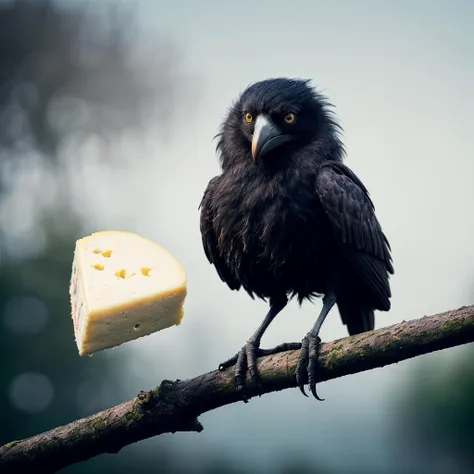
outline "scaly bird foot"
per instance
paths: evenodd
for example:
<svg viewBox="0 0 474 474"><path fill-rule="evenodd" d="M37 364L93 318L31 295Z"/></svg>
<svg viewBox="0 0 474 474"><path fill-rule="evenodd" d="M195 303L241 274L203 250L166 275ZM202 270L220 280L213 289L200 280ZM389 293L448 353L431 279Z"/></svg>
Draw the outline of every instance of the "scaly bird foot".
<svg viewBox="0 0 474 474"><path fill-rule="evenodd" d="M239 352L229 359L219 365L219 370L222 371L234 365L236 365L234 373L235 381L238 391L242 391L244 387L247 370L255 384L260 387L259 374L257 368L257 358L260 356L264 356L271 355L290 350L301 349L301 343L284 343L273 348L269 349L260 349L255 341L249 340L243 348ZM244 396L244 401L248 401L247 400Z"/></svg>
<svg viewBox="0 0 474 474"><path fill-rule="evenodd" d="M318 401L325 401L319 397L316 390L316 377L319 352L319 348L322 340L317 336L313 336L309 332L305 337L302 342L296 373L296 378L297 384L304 396L308 396L307 395L304 389L304 378L307 373L310 391Z"/></svg>
<svg viewBox="0 0 474 474"><path fill-rule="evenodd" d="M238 392L244 390L244 384L247 372L249 373L254 383L259 384L259 376L257 368L257 356L261 353L258 344L254 340L250 339L236 355L219 365L219 370L223 370L235 364L234 377Z"/></svg>

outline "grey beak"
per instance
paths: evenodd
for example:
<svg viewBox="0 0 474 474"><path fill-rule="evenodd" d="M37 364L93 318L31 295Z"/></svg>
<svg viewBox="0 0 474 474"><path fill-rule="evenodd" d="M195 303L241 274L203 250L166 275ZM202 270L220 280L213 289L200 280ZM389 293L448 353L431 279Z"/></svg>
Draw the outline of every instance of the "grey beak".
<svg viewBox="0 0 474 474"><path fill-rule="evenodd" d="M266 117L262 115L257 117L252 142L252 155L254 162L257 162L260 157L266 154L270 151L291 140L292 140L292 136L282 134L281 131Z"/></svg>

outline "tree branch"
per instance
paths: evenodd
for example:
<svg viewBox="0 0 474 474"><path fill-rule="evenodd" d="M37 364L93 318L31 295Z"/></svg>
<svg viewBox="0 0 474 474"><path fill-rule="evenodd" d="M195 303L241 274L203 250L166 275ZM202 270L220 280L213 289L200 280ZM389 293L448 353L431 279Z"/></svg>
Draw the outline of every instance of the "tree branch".
<svg viewBox="0 0 474 474"><path fill-rule="evenodd" d="M0 447L0 472L5 474L23 469L45 472L54 472L74 463L86 460L103 453L115 453L125 446L138 441L161 434L182 431L193 431L200 432L203 428L197 419L199 415L219 407L242 400L242 396L236 393L233 381L233 368L220 372L216 370L185 381L163 381L159 387L147 392L140 392L136 398L88 417L20 441L15 441ZM474 341L474 306L469 306L428 317L404 322L370 332L326 343L321 346L319 382L380 367L432 352L468 343ZM260 391L247 379L249 397L289 388L296 387L295 374L299 350L288 350L277 354L262 356L257 360L262 382Z"/></svg>

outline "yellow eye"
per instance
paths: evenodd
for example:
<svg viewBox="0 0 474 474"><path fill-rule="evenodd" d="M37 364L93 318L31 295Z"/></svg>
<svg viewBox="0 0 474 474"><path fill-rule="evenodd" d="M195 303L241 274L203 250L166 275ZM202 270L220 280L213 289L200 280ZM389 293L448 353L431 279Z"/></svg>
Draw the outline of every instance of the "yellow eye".
<svg viewBox="0 0 474 474"><path fill-rule="evenodd" d="M284 121L289 124L292 124L295 120L296 119L295 114L291 113L289 113L284 117Z"/></svg>
<svg viewBox="0 0 474 474"><path fill-rule="evenodd" d="M247 123L251 123L253 121L253 117L252 114L248 113L245 114L245 119Z"/></svg>

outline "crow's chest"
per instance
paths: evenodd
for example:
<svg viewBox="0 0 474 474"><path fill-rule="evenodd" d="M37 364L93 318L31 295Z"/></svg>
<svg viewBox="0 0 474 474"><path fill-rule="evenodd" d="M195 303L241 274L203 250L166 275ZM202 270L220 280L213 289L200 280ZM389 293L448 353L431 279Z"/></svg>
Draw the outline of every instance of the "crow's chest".
<svg viewBox="0 0 474 474"><path fill-rule="evenodd" d="M298 264L320 252L326 239L323 223L324 215L311 181L295 181L287 177L269 181L255 180L236 184L232 192L222 195L217 205L218 209L217 217L214 223L221 251L229 256L231 261L240 262L244 259L250 259L254 262L279 266L288 263Z"/></svg>

